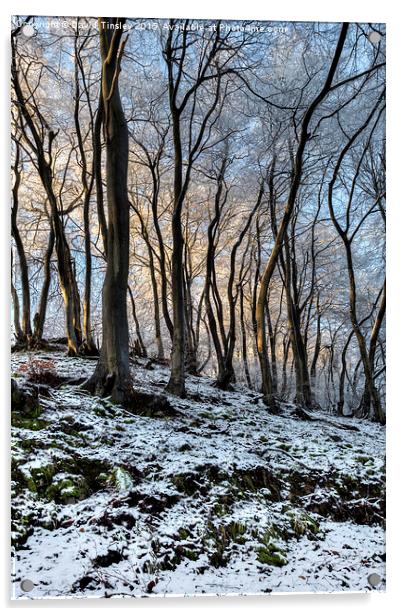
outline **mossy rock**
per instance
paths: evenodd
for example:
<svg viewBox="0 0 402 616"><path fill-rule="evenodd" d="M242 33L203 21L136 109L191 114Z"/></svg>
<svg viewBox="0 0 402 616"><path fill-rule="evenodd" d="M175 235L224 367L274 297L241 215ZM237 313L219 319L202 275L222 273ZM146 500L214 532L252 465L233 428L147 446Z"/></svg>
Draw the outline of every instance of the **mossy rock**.
<svg viewBox="0 0 402 616"><path fill-rule="evenodd" d="M102 459L83 456L71 458L72 459L63 460L62 466L59 470L74 475L80 475L84 477L89 487L91 493L103 488L105 484L102 478L103 474L110 475L110 463Z"/></svg>
<svg viewBox="0 0 402 616"><path fill-rule="evenodd" d="M104 418L106 418L109 414L106 410L106 409L100 406L93 406L91 410L93 413L99 417Z"/></svg>
<svg viewBox="0 0 402 616"><path fill-rule="evenodd" d="M274 523L266 528L263 534L253 533L251 534L259 541L260 545L257 549L257 558L261 564L280 567L287 564L286 554L283 548L278 547L276 541L289 538L287 532Z"/></svg>
<svg viewBox="0 0 402 616"><path fill-rule="evenodd" d="M79 501L85 499L90 493L88 485L84 478L78 475L67 475L61 473L53 477L53 482L46 490L45 495L49 500L53 500L58 503L69 503Z"/></svg>
<svg viewBox="0 0 402 616"><path fill-rule="evenodd" d="M82 437L82 432L92 431L93 427L92 425L83 423L76 417L71 415L67 415L62 418L59 422L57 428L59 430L63 433L72 436Z"/></svg>
<svg viewBox="0 0 402 616"><path fill-rule="evenodd" d="M199 552L193 549L193 544L191 547L183 545L176 545L174 548L174 555L169 559L165 559L165 564L168 562L176 567L179 564L185 559L189 560L194 561L198 560L199 556Z"/></svg>
<svg viewBox="0 0 402 616"><path fill-rule="evenodd" d="M222 482L228 477L217 465L198 465L193 471L174 475L170 479L178 491L184 493L189 496L191 496L198 492L202 495L206 495L208 492L212 484L217 484Z"/></svg>
<svg viewBox="0 0 402 616"><path fill-rule="evenodd" d="M37 486L31 475L28 473L24 473L23 475L22 473L23 480L19 485L22 487L27 488L30 492L35 493L39 492L38 491Z"/></svg>
<svg viewBox="0 0 402 616"><path fill-rule="evenodd" d="M62 458L51 461L44 461L42 465L30 466L23 466L16 456L12 460L12 478L20 490L26 488L41 497L65 503L64 498L74 498L78 501L96 491L105 487L106 483L102 475L107 473L107 478L110 474L110 468L108 464L101 460L82 457L78 458ZM61 485L59 490L53 486L54 478L58 474L64 477L72 478L73 485L68 482L65 486L65 495Z"/></svg>
<svg viewBox="0 0 402 616"><path fill-rule="evenodd" d="M30 491L39 495L42 496L46 493L47 488L51 485L53 478L57 471L56 467L53 463L50 462L42 464L44 465L28 468L17 468L15 471L15 481L25 487Z"/></svg>
<svg viewBox="0 0 402 616"><path fill-rule="evenodd" d="M198 413L198 417L201 417L205 419L211 420L215 420L216 418L216 414L208 411L201 411Z"/></svg>
<svg viewBox="0 0 402 616"><path fill-rule="evenodd" d="M284 555L284 551L279 548L273 544L269 544L268 546L263 546L257 549L257 558L261 564L279 567L285 566L288 562Z"/></svg>
<svg viewBox="0 0 402 616"><path fill-rule="evenodd" d="M277 445L278 449L280 449L285 452L289 452L292 448L292 445L287 443L283 443L283 442Z"/></svg>
<svg viewBox="0 0 402 616"><path fill-rule="evenodd" d="M212 509L214 513L216 516L221 518L225 516L228 512L228 509L225 503L219 502L215 502Z"/></svg>
<svg viewBox="0 0 402 616"><path fill-rule="evenodd" d="M11 408L13 412L16 412L25 417L37 417L41 412L41 408L39 402L39 398L38 389L35 387L26 383L17 383L16 379L11 379Z"/></svg>
<svg viewBox="0 0 402 616"><path fill-rule="evenodd" d="M11 424L15 427L33 430L39 430L47 427L48 423L43 420L39 419L42 409L39 400L38 389L25 383L20 385L13 378L11 381Z"/></svg>

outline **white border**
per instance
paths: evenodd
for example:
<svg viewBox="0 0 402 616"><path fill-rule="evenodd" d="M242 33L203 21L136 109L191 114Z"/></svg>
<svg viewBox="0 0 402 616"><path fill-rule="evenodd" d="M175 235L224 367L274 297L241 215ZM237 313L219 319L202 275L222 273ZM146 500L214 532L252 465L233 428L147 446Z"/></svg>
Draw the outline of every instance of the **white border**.
<svg viewBox="0 0 402 616"><path fill-rule="evenodd" d="M280 612L280 616L291 614L303 615L360 614L367 616L392 615L402 603L398 595L402 566L402 524L399 494L402 490L400 476L402 427L401 423L402 363L400 354L402 349L402 295L401 291L402 251L401 181L402 171L402 22L396 1L388 0L335 0L335 2L288 0L272 4L255 0L244 2L225 0L203 0L198 4L182 0L173 0L169 3L158 0L140 5L119 0L90 2L86 0L70 0L66 2L5 0L1 8L1 64L2 78L0 87L1 123L0 143L2 147L1 174L3 191L0 209L1 251L0 280L1 284L0 319L2 336L1 397L2 477L3 511L0 518L2 530L1 591L2 607L17 614L25 610L70 609L79 614L92 609L134 611L140 614L200 614L206 611L262 614L268 611ZM115 15L139 17L174 17L314 21L346 21L387 22L387 134L388 168L387 174L388 208L387 264L388 280L387 337L388 341L387 450L388 523L387 540L387 592L368 595L354 594L330 595L293 595L264 597L175 599L157 600L58 600L15 602L9 602L9 535L8 531L9 509L9 420L7 412L9 397L9 230L9 36L11 15L110 15L111 6Z"/></svg>

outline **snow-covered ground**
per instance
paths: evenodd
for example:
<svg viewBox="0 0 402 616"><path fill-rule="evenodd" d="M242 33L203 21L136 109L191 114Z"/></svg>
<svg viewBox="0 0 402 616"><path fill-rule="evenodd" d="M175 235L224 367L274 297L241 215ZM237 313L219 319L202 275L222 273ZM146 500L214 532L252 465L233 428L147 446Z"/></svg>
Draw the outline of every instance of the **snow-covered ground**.
<svg viewBox="0 0 402 616"><path fill-rule="evenodd" d="M40 399L42 410L37 417L22 420L14 413L12 464L13 571L12 590L13 598L136 596L146 595L247 594L297 591L301 592L372 591L367 576L377 572L382 580L377 590L385 589L384 491L385 487L385 429L370 422L337 418L321 412L309 411L312 421L303 419L292 404L282 404L280 415L270 415L258 394L237 385L231 393L213 388L211 379L189 377L185 401L168 397L175 414L137 414L90 396L71 383L44 390ZM135 388L160 394L168 379L168 369L142 361L132 363ZM96 363L90 360L67 358L61 352L34 356L54 363L58 376L71 379L91 374ZM24 379L22 365L29 361L28 354L13 354L13 375L21 384ZM22 580L32 580L34 589L25 593L21 588Z"/></svg>

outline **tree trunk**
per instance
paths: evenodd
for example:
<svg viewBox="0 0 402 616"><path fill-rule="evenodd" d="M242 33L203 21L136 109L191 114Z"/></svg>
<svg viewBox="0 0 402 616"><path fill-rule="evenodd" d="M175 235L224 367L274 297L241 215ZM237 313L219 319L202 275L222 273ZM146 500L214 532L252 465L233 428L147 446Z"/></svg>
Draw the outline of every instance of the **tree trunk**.
<svg viewBox="0 0 402 616"><path fill-rule="evenodd" d="M57 199L53 187L51 159L51 151L53 142L57 135L50 129L48 136L48 147L49 161L46 157L43 141L34 122L35 110L27 107L27 103L21 88L17 66L17 48L16 39L19 29L12 33L12 79L20 113L31 133L32 140L25 135L25 126L23 131L29 146L32 148L37 159L39 175L49 201L51 212L51 221L54 233L60 285L65 307L66 321L66 329L69 355L78 355L81 342L81 334L80 311L78 292L69 246L66 237L63 221L58 210Z"/></svg>
<svg viewBox="0 0 402 616"><path fill-rule="evenodd" d="M166 267L166 259L165 248L162 233L159 222L158 213L158 200L160 180L156 170L155 166L151 165L150 168L152 177L153 187L152 199L151 206L154 226L158 242L159 250L159 259L161 282L161 296L162 312L171 340L173 340L173 324L169 314L168 303L168 281ZM162 346L160 350L163 351Z"/></svg>
<svg viewBox="0 0 402 616"><path fill-rule="evenodd" d="M283 240L291 218L299 189L303 170L303 156L309 137L308 131L311 119L316 109L329 92L340 58L345 41L348 28L348 24L343 24L341 30L334 56L323 87L307 109L302 120L300 136L294 164L293 177L288 199L269 259L262 275L256 309L257 339L257 349L260 363L262 378L262 386L265 402L269 405L274 404L272 381L269 374L269 370L265 318L265 311L266 299L269 285L277 263Z"/></svg>
<svg viewBox="0 0 402 616"><path fill-rule="evenodd" d="M234 292L234 282L236 267L236 256L245 236L249 229L255 214L261 204L264 192L263 182L261 182L259 192L255 204L246 220L245 224L241 230L238 238L234 244L230 256L230 269L227 290L227 295L229 307L229 323L228 334L225 336L224 355L222 367L222 372L218 375L217 384L221 389L227 389L230 383L235 382L235 374L233 365L233 361L236 339L236 306L238 294ZM222 332L224 328L223 318L221 318L221 322Z"/></svg>
<svg viewBox="0 0 402 616"><path fill-rule="evenodd" d="M14 319L14 323L15 337L19 347L19 343L24 342L24 335L21 327L20 316L20 306L18 294L16 289L13 283L13 276L12 278L13 270L13 254L11 250L11 290L14 312L13 310Z"/></svg>
<svg viewBox="0 0 402 616"><path fill-rule="evenodd" d="M29 345L30 339L32 334L31 327L31 319L30 296L28 266L24 248L19 231L17 220L17 216L19 203L19 198L18 193L21 180L21 172L19 167L20 155L19 143L15 144L16 149L14 169L15 181L12 190L13 200L11 218L11 230L13 239L14 239L18 255L20 270L22 294L22 326L20 334L21 341Z"/></svg>
<svg viewBox="0 0 402 616"><path fill-rule="evenodd" d="M91 293L92 271L91 239L90 218L90 205L95 173L95 164L92 165L92 171L88 179L88 169L87 160L81 128L80 117L80 92L79 67L82 66L79 55L78 40L78 30L75 40L75 99L74 120L81 162L81 180L84 191L83 216L84 228L85 266L85 280L83 310L83 340L80 349L81 353L88 355L97 355L98 351L94 342L93 337L91 323ZM92 113L88 93L87 91L87 101L92 119ZM81 68L81 72L84 83L84 87L86 90L85 76ZM93 135L93 122L91 118L91 132Z"/></svg>
<svg viewBox="0 0 402 616"><path fill-rule="evenodd" d="M247 338L245 322L244 315L244 293L243 284L240 287L240 320L242 343L242 358L244 370L247 385L251 390L252 385L249 368L247 354Z"/></svg>
<svg viewBox="0 0 402 616"><path fill-rule="evenodd" d="M185 330L185 316L184 301L183 258L184 241L182 231L182 224L181 217L183 202L182 190L183 186L182 175L182 149L180 129L180 117L176 108L172 105L173 134L174 148L174 209L172 217L172 283L173 325L173 333L171 359L171 372L169 381L166 388L169 392L181 397L185 397L185 347L186 343Z"/></svg>
<svg viewBox="0 0 402 616"><path fill-rule="evenodd" d="M289 240L286 233L284 246L285 250L285 257L283 261L285 272L285 285L287 309L289 329L295 368L296 382L296 402L307 407L311 407L312 401L309 374L307 364L306 351L300 325L300 312L298 304L294 297L296 292L294 283L292 295L292 278L295 279L295 261L290 257Z"/></svg>
<svg viewBox="0 0 402 616"><path fill-rule="evenodd" d="M272 323L271 315L269 307L269 294L267 300L266 313L267 317L268 331L270 347L271 359L272 386L272 389L274 396L277 392L277 384L278 380L277 371L276 346L276 337Z"/></svg>
<svg viewBox="0 0 402 616"><path fill-rule="evenodd" d="M153 248L149 236L147 228L140 210L136 207L134 203L131 203L132 206L139 219L141 227L141 233L147 248L149 260L149 267L153 296L153 297L155 332L155 340L157 348L157 358L163 360L164 358L164 350L161 330L158 285L156 275L156 271L154 263L154 257ZM129 286L129 291L132 303L133 305L133 296ZM146 346L142 345L144 349L144 351ZM135 311L133 310L133 316Z"/></svg>
<svg viewBox="0 0 402 616"><path fill-rule="evenodd" d="M147 357L147 351L142 338L141 331L138 319L136 310L136 306L133 294L130 286L128 284L128 289L131 302L133 319L135 324L136 334L137 338L135 348L136 354L141 357Z"/></svg>
<svg viewBox="0 0 402 616"><path fill-rule="evenodd" d="M104 117L102 91L102 85L100 91L98 109L95 117L93 141L93 167L95 179L97 206L98 219L102 237L105 256L107 257L107 224L104 206L104 196L102 178L102 141L101 143L102 128Z"/></svg>
<svg viewBox="0 0 402 616"><path fill-rule="evenodd" d="M133 393L129 365L129 342L127 312L127 292L129 257L129 203L127 191L128 153L128 132L119 92L118 79L125 41L121 41L125 18L99 18L99 23L102 69L102 96L104 111L104 130L106 145L106 172L108 219L109 223L107 237L107 266L102 295L102 329L103 333L101 353L95 372L84 386L99 395L110 395L114 401L124 403L132 400Z"/></svg>
<svg viewBox="0 0 402 616"><path fill-rule="evenodd" d="M34 335L35 343L38 344L42 340L46 315L49 289L51 278L51 268L50 270L51 259L53 252L55 240L53 228L51 225L49 233L48 243L44 259L43 272L43 281L38 310L35 315L34 320Z"/></svg>
<svg viewBox="0 0 402 616"><path fill-rule="evenodd" d="M385 424L385 414L382 407L381 400L374 381L374 372L371 365L370 352L367 348L366 341L362 329L358 320L356 284L352 251L352 243L354 235L349 237L347 232L340 225L335 212L333 201L333 193L337 177L343 160L346 154L357 138L368 125L371 120L378 105L378 102L365 121L360 127L350 138L344 147L338 159L331 179L328 188L328 205L331 219L337 232L341 239L345 248L347 268L349 284L349 311L352 327L358 344L365 377L365 392L362 398L359 411L364 416L370 414L370 408L367 408L369 399L373 407L375 418L380 424ZM385 312L385 292L379 313L380 319L378 326L378 332L373 335L378 336L379 329ZM373 331L375 332L376 326Z"/></svg>
<svg viewBox="0 0 402 616"><path fill-rule="evenodd" d="M310 376L311 392L313 406L317 404L317 364L319 357L321 349L321 316L319 302L319 298L317 295L316 308L317 312L316 329L316 333L314 351L310 369Z"/></svg>

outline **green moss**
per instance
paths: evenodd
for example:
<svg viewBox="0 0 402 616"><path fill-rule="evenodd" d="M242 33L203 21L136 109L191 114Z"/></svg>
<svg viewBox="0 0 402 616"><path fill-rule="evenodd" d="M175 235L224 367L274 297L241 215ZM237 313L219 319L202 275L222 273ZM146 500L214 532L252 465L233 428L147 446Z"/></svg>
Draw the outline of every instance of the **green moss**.
<svg viewBox="0 0 402 616"><path fill-rule="evenodd" d="M229 560L228 549L231 543L241 544L245 544L245 534L247 530L246 526L242 522L233 521L226 525L222 524L216 526L210 521L207 526L207 531L203 538L203 542L206 550L209 555L209 561L212 566L217 568L226 566Z"/></svg>
<svg viewBox="0 0 402 616"><path fill-rule="evenodd" d="M94 407L92 407L91 411L96 415L99 417L104 418L107 416L107 412L106 412L105 408L96 406Z"/></svg>
<svg viewBox="0 0 402 616"><path fill-rule="evenodd" d="M226 553L226 550L229 546L230 538L224 525L214 526L213 522L209 522L207 526L207 531L204 537L204 544L208 551L211 550L209 557L210 564L216 568L222 567L227 565L229 559Z"/></svg>
<svg viewBox="0 0 402 616"><path fill-rule="evenodd" d="M273 566L280 567L286 565L288 561L286 559L283 551L273 544L269 544L268 546L263 546L257 549L257 557L260 563Z"/></svg>
<svg viewBox="0 0 402 616"><path fill-rule="evenodd" d="M223 503L217 502L213 504L213 510L214 514L218 517L222 517L227 513L227 509L225 505Z"/></svg>
<svg viewBox="0 0 402 616"><path fill-rule="evenodd" d="M266 528L266 529L262 535L257 533L256 536L259 540L264 546L269 546L271 543L273 539L277 539L281 538L281 534L277 526L273 524L273 525L270 526Z"/></svg>
<svg viewBox="0 0 402 616"><path fill-rule="evenodd" d="M111 476L106 473L100 473L97 478L100 484L105 485L106 485L110 478L110 477Z"/></svg>
<svg viewBox="0 0 402 616"><path fill-rule="evenodd" d="M248 469L236 469L234 473L229 479L229 483L235 488L234 495L237 499L242 498L249 493L259 493L262 488L264 492L260 494L261 498L268 498L273 501L278 501L281 497L281 488L282 484L280 479L274 474L270 468L263 466L258 466Z"/></svg>
<svg viewBox="0 0 402 616"><path fill-rule="evenodd" d="M247 528L243 523L234 521L226 526L226 531L231 541L238 544L245 544L245 538L244 536L247 530Z"/></svg>
<svg viewBox="0 0 402 616"><path fill-rule="evenodd" d="M56 474L57 470L53 463L50 462L42 466L34 467L30 469L30 474L36 486L38 492L44 491L51 483L54 475Z"/></svg>
<svg viewBox="0 0 402 616"><path fill-rule="evenodd" d="M35 482L31 476L27 474L27 475L24 476L25 481L25 485L28 490L33 493L37 493L38 491Z"/></svg>
<svg viewBox="0 0 402 616"><path fill-rule="evenodd" d="M51 463L44 464L43 466L30 468L21 467L19 461L16 459L12 459L12 478L16 483L20 491L26 488L31 492L39 495L43 495L48 487L51 483L53 477L56 472L55 466Z"/></svg>
<svg viewBox="0 0 402 616"><path fill-rule="evenodd" d="M33 438L29 438L18 440L18 444L12 445L12 452L16 452L16 453L21 450L25 452L33 452L37 449L38 445L38 442L35 437Z"/></svg>
<svg viewBox="0 0 402 616"><path fill-rule="evenodd" d="M100 443L104 445L111 446L113 446L115 442L116 441L112 438L107 436L101 436L99 440ZM94 448L97 449L97 447Z"/></svg>
<svg viewBox="0 0 402 616"><path fill-rule="evenodd" d="M33 430L39 430L48 427L49 423L39 418L42 413L41 405L33 400L29 403L25 403L24 390L14 389L11 395L12 408L11 419L11 424L15 427Z"/></svg>
<svg viewBox="0 0 402 616"><path fill-rule="evenodd" d="M83 477L78 475L76 476L70 475L72 476L62 476L59 480L53 481L51 485L46 489L45 495L49 500L53 500L56 502L67 503L73 501L77 501L85 499L89 493L88 485Z"/></svg>
<svg viewBox="0 0 402 616"><path fill-rule="evenodd" d="M292 529L298 538L305 535L310 535L314 536L318 534L320 530L320 527L318 522L305 512L292 511L287 514L290 518L290 524Z"/></svg>
<svg viewBox="0 0 402 616"><path fill-rule="evenodd" d="M190 535L190 531L187 529L183 527L182 527L178 529L178 535L181 540L186 540Z"/></svg>
<svg viewBox="0 0 402 616"><path fill-rule="evenodd" d="M197 481L198 477L192 473L186 474L179 474L175 475L170 478L177 490L187 495L191 496L199 489L199 485Z"/></svg>
<svg viewBox="0 0 402 616"><path fill-rule="evenodd" d="M258 539L261 545L257 549L257 559L263 564L274 566L283 566L287 564L287 561L285 557L285 551L277 546L274 540L280 539L282 534L276 525L272 525L267 527L263 534L258 536Z"/></svg>
<svg viewBox="0 0 402 616"><path fill-rule="evenodd" d="M193 550L188 549L184 549L183 554L184 557L192 561L196 561L198 558L198 554Z"/></svg>
<svg viewBox="0 0 402 616"><path fill-rule="evenodd" d="M365 464L369 462L372 463L372 459L370 457L366 456L358 456L356 459L356 461L362 464Z"/></svg>
<svg viewBox="0 0 402 616"><path fill-rule="evenodd" d="M280 443L277 447L283 451L288 452L292 449L292 445L285 443Z"/></svg>
<svg viewBox="0 0 402 616"><path fill-rule="evenodd" d="M12 426L16 427L30 430L37 431L41 430L45 428L50 424L46 421L45 420L34 417L33 418L20 416L15 413L12 413L11 422Z"/></svg>
<svg viewBox="0 0 402 616"><path fill-rule="evenodd" d="M214 413L207 411L202 411L198 413L198 416L203 418L211 420L215 420L216 419L216 415Z"/></svg>

